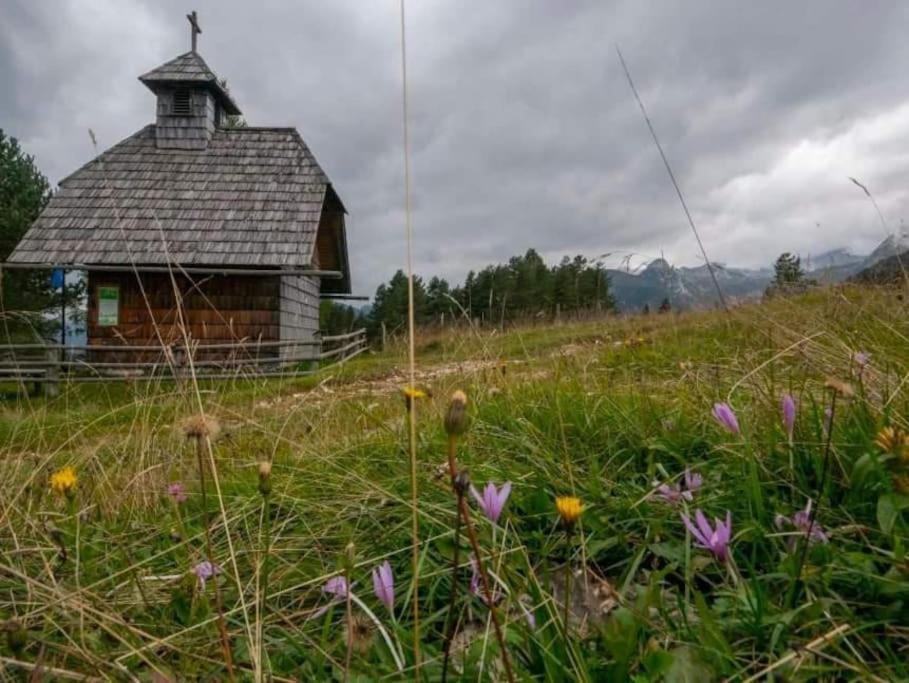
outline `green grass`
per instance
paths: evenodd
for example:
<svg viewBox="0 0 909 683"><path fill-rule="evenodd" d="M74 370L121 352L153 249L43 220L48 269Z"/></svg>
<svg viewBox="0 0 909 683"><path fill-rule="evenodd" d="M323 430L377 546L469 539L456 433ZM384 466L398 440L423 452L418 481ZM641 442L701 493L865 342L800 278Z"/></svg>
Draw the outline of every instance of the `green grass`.
<svg viewBox="0 0 909 683"><path fill-rule="evenodd" d="M440 678L443 632L452 581L454 497L440 467L446 461L442 414L454 388L468 392L472 424L457 453L474 483L513 481L515 487L497 527L475 515L480 542L499 582L508 649L519 680L865 680L909 679L909 570L904 472L909 466L873 444L885 424L909 430L909 314L895 290L836 289L733 311L601 320L496 332L468 329L418 335L418 384L434 396L417 402L420 543L421 671L425 681ZM237 679L253 679L256 651L275 680L413 680L409 459L402 387L407 383L405 348L394 347L298 380L224 383L72 386L53 401L10 394L0 405L0 443L3 449L0 610L9 637L0 647L7 674L45 668L51 678L72 674L150 680L154 672L179 679L224 679L214 586L221 592ZM501 662L485 604L467 591L469 546L461 539L462 570L451 680L502 679ZM196 453L180 426L201 407L222 424L213 448L220 494L207 487L215 560L224 570L203 592L189 569L206 556ZM655 482L676 481L686 467L701 474L705 483L686 507L714 517L732 516L731 562L724 564L693 544L679 517L685 506L671 506L654 495ZM372 627L357 638L347 667L345 603L325 607L324 582L348 566L356 595L380 622L392 646ZM830 541L810 545L800 573L801 536L774 524L776 514L789 516L820 496L817 519ZM836 404L828 476L819 494L825 449L824 410L830 403L829 376L850 382L856 395ZM553 499L564 494L578 495L587 507L570 545L557 523ZM370 571L388 558L398 584L394 619L373 595ZM72 501L48 488L49 474L69 464L80 478ZM798 421L791 444L780 421L780 396L788 391L799 401ZM709 412L721 400L735 407L743 434L725 433ZM577 574L567 640L561 618L566 561ZM267 516L258 487L257 464L273 461ZM168 482L184 483L190 499L178 506L165 494ZM263 546L271 529L266 600L261 604ZM851 356L856 350L871 353L872 363L860 374ZM352 606L358 624L372 623L359 606Z"/></svg>

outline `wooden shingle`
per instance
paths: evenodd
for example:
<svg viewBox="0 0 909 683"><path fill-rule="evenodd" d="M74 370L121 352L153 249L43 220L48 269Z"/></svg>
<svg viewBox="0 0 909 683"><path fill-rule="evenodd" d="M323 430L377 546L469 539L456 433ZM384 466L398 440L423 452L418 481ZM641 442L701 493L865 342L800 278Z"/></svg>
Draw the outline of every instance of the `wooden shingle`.
<svg viewBox="0 0 909 683"><path fill-rule="evenodd" d="M316 235L330 181L294 128L254 128L216 129L205 149L173 149L156 147L153 124L125 139L62 181L61 187L8 259L17 263L96 264L164 264L171 260L186 265L212 266L306 267L313 262Z"/></svg>

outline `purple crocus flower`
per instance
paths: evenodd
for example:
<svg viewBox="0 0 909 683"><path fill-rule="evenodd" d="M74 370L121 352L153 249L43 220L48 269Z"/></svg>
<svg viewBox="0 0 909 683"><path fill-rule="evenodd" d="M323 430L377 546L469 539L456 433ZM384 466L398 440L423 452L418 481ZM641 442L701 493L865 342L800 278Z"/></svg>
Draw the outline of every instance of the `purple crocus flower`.
<svg viewBox="0 0 909 683"><path fill-rule="evenodd" d="M348 591L348 586L346 578L342 576L336 576L329 579L322 588L323 592L327 593L341 599L346 599Z"/></svg>
<svg viewBox="0 0 909 683"><path fill-rule="evenodd" d="M373 569L372 576L374 591L375 595L385 606L390 612L393 612L395 597L394 579L392 569L387 559L378 567Z"/></svg>
<svg viewBox="0 0 909 683"><path fill-rule="evenodd" d="M735 414L731 407L726 403L715 403L712 412L713 415L721 425L731 433L736 434L740 434L740 428Z"/></svg>
<svg viewBox="0 0 909 683"><path fill-rule="evenodd" d="M193 571L198 579L202 590L204 590L206 585L207 580L221 573L221 568L217 565L207 560L198 563L193 567Z"/></svg>
<svg viewBox="0 0 909 683"><path fill-rule="evenodd" d="M183 484L179 482L175 482L167 485L167 494L178 504L186 501L188 497Z"/></svg>
<svg viewBox="0 0 909 683"><path fill-rule="evenodd" d="M715 528L711 526L703 512L699 508L695 513L696 525L692 523L689 517L685 513L681 515L683 522L694 538L697 546L711 551L717 560L724 563L728 561L729 557L728 545L731 538L731 513L727 511L725 522L715 518Z"/></svg>
<svg viewBox="0 0 909 683"><path fill-rule="evenodd" d="M656 492L666 502L672 505L678 504L681 500L692 501L694 497L694 493L701 487L703 481L701 475L697 473L693 473L687 468L684 474L684 488L679 484L669 484L663 483L657 487Z"/></svg>
<svg viewBox="0 0 909 683"><path fill-rule="evenodd" d="M677 484L669 484L663 483L657 487L656 492L664 501L672 505L679 503L684 498L691 501L691 495L689 491L682 491L680 486Z"/></svg>
<svg viewBox="0 0 909 683"><path fill-rule="evenodd" d="M476 500L478 505L487 518L494 523L497 523L506 502L510 494L512 486L511 482L507 481L498 489L492 482L488 482L484 488L481 496L475 487L471 486L471 492Z"/></svg>
<svg viewBox="0 0 909 683"><path fill-rule="evenodd" d="M860 351L853 354L853 360L861 372L870 362L870 354Z"/></svg>
<svg viewBox="0 0 909 683"><path fill-rule="evenodd" d="M692 494L696 492L702 486L703 480L700 474L691 472L690 470L686 468L684 475L685 486L688 492ZM691 500L690 496L687 500Z"/></svg>
<svg viewBox="0 0 909 683"><path fill-rule="evenodd" d="M793 434L795 425L797 408L795 400L790 394L787 394L782 397L781 404L782 420L788 436L791 438Z"/></svg>
<svg viewBox="0 0 909 683"><path fill-rule="evenodd" d="M791 518L778 514L774 521L776 526L781 529L788 524L795 528L798 532L808 538L809 543L827 543L829 538L819 523L815 519L812 523L812 501L809 499L804 510L800 510L794 513ZM790 550L794 548L797 540L795 537L791 537L788 543Z"/></svg>
<svg viewBox="0 0 909 683"><path fill-rule="evenodd" d="M323 592L329 594L331 598L328 603L311 614L307 619L313 619L318 618L325 614L331 606L342 600L346 600L348 596L348 584L345 576L335 576L326 581L322 588ZM351 589L355 582L350 585Z"/></svg>

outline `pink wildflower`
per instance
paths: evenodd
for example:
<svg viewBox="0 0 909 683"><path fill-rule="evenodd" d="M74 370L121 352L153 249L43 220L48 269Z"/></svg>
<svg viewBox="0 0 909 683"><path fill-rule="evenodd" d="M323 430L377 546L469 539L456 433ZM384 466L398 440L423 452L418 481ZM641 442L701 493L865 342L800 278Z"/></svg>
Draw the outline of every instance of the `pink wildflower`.
<svg viewBox="0 0 909 683"><path fill-rule="evenodd" d="M696 525L692 523L689 517L685 513L681 515L683 522L694 538L697 546L709 550L718 561L725 563L729 558L729 551L728 547L731 537L731 514L728 510L725 522L715 518L715 527L711 527L703 512L699 508L695 513Z"/></svg>
<svg viewBox="0 0 909 683"><path fill-rule="evenodd" d="M740 427L735 413L727 403L714 403L712 414L723 427L733 434L740 434Z"/></svg>
<svg viewBox="0 0 909 683"><path fill-rule="evenodd" d="M491 482L487 483L481 495L475 487L471 486L471 493L476 500L478 505L486 517L494 523L497 523L510 494L512 486L511 482L507 481L499 489Z"/></svg>
<svg viewBox="0 0 909 683"><path fill-rule="evenodd" d="M167 485L167 494L178 504L186 501L188 497L183 484L179 482L175 482Z"/></svg>
<svg viewBox="0 0 909 683"><path fill-rule="evenodd" d="M795 425L797 408L795 400L790 394L787 394L782 397L781 404L782 420L788 436L791 440L793 434Z"/></svg>
<svg viewBox="0 0 909 683"><path fill-rule="evenodd" d="M390 612L393 612L395 597L394 579L392 569L387 559L378 567L373 570L372 575L374 591L375 595L385 606Z"/></svg>

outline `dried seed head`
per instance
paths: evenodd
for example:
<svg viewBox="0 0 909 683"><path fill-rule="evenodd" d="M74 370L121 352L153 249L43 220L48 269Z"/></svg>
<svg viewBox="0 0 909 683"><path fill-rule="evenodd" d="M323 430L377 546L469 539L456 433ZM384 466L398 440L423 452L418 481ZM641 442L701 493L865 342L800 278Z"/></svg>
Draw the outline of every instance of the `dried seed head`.
<svg viewBox="0 0 909 683"><path fill-rule="evenodd" d="M220 433L220 425L216 418L208 415L198 414L185 419L182 423L181 429L185 437L189 439L201 440L207 437L209 440L214 441Z"/></svg>
<svg viewBox="0 0 909 683"><path fill-rule="evenodd" d="M259 491L263 497L268 496L271 492L271 476L272 464L268 461L261 461L258 466L259 486L258 484Z"/></svg>
<svg viewBox="0 0 909 683"><path fill-rule="evenodd" d="M373 644L375 632L374 626L371 620L355 612L347 626L344 630L344 638L345 644L349 643L352 649L362 656L368 653Z"/></svg>
<svg viewBox="0 0 909 683"><path fill-rule="evenodd" d="M467 396L463 391L457 390L452 394L446 414L444 422L445 431L451 436L463 434L467 430L469 423L469 418L467 412Z"/></svg>
<svg viewBox="0 0 909 683"><path fill-rule="evenodd" d="M854 391L851 385L848 383L833 377L828 377L825 382L825 386L840 394L845 398L850 398L854 395Z"/></svg>
<svg viewBox="0 0 909 683"><path fill-rule="evenodd" d="M470 478L468 472L465 470L461 470L456 474L453 484L454 489L459 495L464 496L470 488Z"/></svg>

